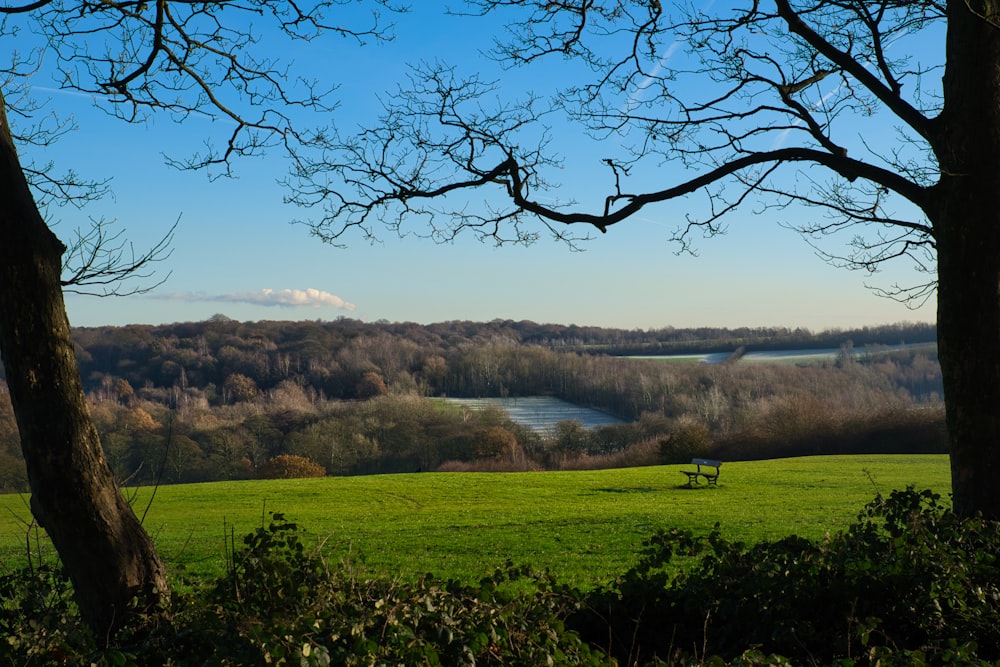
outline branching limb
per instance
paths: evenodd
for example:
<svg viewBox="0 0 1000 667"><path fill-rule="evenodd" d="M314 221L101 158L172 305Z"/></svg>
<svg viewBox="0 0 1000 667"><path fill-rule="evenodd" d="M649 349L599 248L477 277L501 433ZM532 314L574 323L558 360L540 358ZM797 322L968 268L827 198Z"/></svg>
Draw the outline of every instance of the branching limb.
<svg viewBox="0 0 1000 667"><path fill-rule="evenodd" d="M689 212L673 238L688 250L691 232L721 233L724 218L751 201L821 206L835 221L794 226L809 237L856 226L862 239L846 257L865 269L934 247L934 231L926 220L939 170L929 143L929 129L940 110L941 93L935 84L942 62L914 48L910 37L944 19L944 5L932 0L836 0L756 2L737 7L693 4L670 10L663 3L608 0L471 0L469 15L509 13L509 41L499 44L493 54L503 66L528 66L551 55L565 60L568 86L549 91L548 107L537 96L518 103L494 100L497 89L474 78L464 79L444 65L416 69L409 88L387 99L379 123L351 138L325 132L305 142L289 181L289 200L321 214L307 223L322 239L336 243L351 229L373 239L380 224L403 234L427 225L436 239L449 240L464 229L502 242L535 240L528 226L534 221L550 231L582 226L603 231L663 202L703 198L709 210ZM569 144L578 139L570 128L581 127L614 157L601 156L610 173L603 196L595 196L593 181L584 186L553 181L566 166L552 148L556 140ZM882 123L887 116L901 120L898 138L887 137ZM888 212L899 204L914 214L913 220ZM830 179L800 178L824 171Z"/></svg>
<svg viewBox="0 0 1000 667"><path fill-rule="evenodd" d="M223 2L195 2L188 0L81 0L68 8L65 3L38 2L0 8L0 17L36 34L45 43L46 60L56 68L55 78L60 88L87 94L113 114L131 122L143 121L153 113L166 111L180 121L192 115L224 120L221 145L206 142L206 150L185 159L173 158L169 163L182 168L210 168L220 175L230 175L232 159L296 141L297 131L288 109L297 108L316 113L328 113L333 109L332 86L290 76L287 67L257 48L263 33L256 32L255 21L270 23L270 28L294 40L311 40L322 34L334 34L358 41L391 39L391 28L374 9L367 24L353 27L336 21L351 0L329 0L308 3L238 0ZM372 0L372 4L391 12L406 10L394 0Z"/></svg>
<svg viewBox="0 0 1000 667"><path fill-rule="evenodd" d="M527 214L561 225L585 224L603 231L656 203L681 198L759 166L800 163L824 166L849 182L865 180L895 192L922 207L927 196L926 189L895 172L836 152L807 147L791 147L737 154L676 185L639 194L624 194L620 178L628 172L620 165L607 159L615 178L615 193L606 197L603 212L567 210L565 202L547 203L538 197L547 190L540 171L555 164L545 156L544 145L526 151L520 133L542 117L531 102L515 104L493 113L484 110L483 100L494 88L477 80L456 80L451 70L433 69L420 72L426 88L402 93L392 100L380 127L363 132L355 139L343 140L333 135L317 137L313 144L324 149L320 160L301 154L292 201L307 206L327 203L329 215L313 229L327 235L327 239L337 238L347 227L364 226L369 218L399 204L399 216L432 213L419 207L418 201L439 201L458 192L492 188L505 196L516 213L502 214L509 220ZM459 223L486 220L463 209L448 214ZM347 188L334 189L327 186L330 176L336 176ZM750 189L763 188L762 182Z"/></svg>
<svg viewBox="0 0 1000 667"><path fill-rule="evenodd" d="M820 54L856 80L881 101L899 118L925 139L930 137L931 127L929 119L900 96L902 85L889 70L885 57L884 42L879 25L865 7L862 24L869 32L872 52L881 72L886 76L888 83L884 82L873 74L852 54L839 49L818 33L803 19L802 12L792 9L789 0L776 0L779 15L787 24L790 31L803 39ZM884 13L887 4L897 3L881 3L882 7L880 13Z"/></svg>
<svg viewBox="0 0 1000 667"><path fill-rule="evenodd" d="M110 221L93 221L89 229L82 232L78 230L64 255L64 276L62 283L65 292L98 296L124 296L148 293L169 279L170 273L162 277L155 277L155 265L168 259L172 252L171 244L177 223L172 226L165 235L145 252L137 252L132 244L124 239L124 229L110 230Z"/></svg>
<svg viewBox="0 0 1000 667"><path fill-rule="evenodd" d="M375 9L355 27L338 20L352 0L329 0L307 3L246 0L199 2L188 0L80 0L67 3L44 1L0 5L4 34L34 33L34 51L25 57L16 53L1 70L8 95L8 115L22 121L17 140L22 146L45 147L76 126L52 116L43 116L26 83L36 82L41 74L54 74L57 87L89 96L113 114L131 122L141 121L156 112L166 112L178 120L199 116L223 120L220 147L208 140L204 151L184 159L168 158L168 163L180 168L207 169L214 175L229 175L235 157L254 155L274 146L289 147L299 139L292 108L325 114L332 111L331 88L291 77L285 66L260 49L255 23L270 23L269 41L275 39L275 31L293 40L310 40L328 32L357 41L391 39L390 28ZM173 227L147 251L138 251L104 220L98 220L76 233L64 257L65 291L105 296L145 293L167 279L154 279L154 266L169 258ZM53 163L33 164L28 150L24 170L39 204L83 206L109 193L109 181L83 179L72 171L59 175ZM372 5L390 11L405 11L395 0L372 0Z"/></svg>

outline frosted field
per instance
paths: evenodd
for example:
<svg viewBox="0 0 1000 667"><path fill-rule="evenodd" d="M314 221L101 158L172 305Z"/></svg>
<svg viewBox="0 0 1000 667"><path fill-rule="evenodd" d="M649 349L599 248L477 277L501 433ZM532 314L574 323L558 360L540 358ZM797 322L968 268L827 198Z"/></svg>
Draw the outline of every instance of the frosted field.
<svg viewBox="0 0 1000 667"><path fill-rule="evenodd" d="M506 411L512 420L541 434L546 435L553 434L559 421L577 421L587 428L624 423L621 419L600 411L584 407L553 397L538 396L536 397L463 399L449 398L445 400L475 409L481 409L491 406L496 406Z"/></svg>

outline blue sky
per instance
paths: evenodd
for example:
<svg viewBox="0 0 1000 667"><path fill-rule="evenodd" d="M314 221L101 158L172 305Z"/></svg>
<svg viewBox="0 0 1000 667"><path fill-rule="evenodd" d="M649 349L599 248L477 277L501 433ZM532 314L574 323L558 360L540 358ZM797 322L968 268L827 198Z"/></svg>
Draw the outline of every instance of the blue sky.
<svg viewBox="0 0 1000 667"><path fill-rule="evenodd" d="M277 182L288 169L280 154L237 163L237 178L211 181L203 174L178 172L164 165L161 153L189 154L220 125L192 117L179 126L164 116L146 125L127 125L93 109L89 98L59 91L43 71L31 80L37 94L50 97L54 109L73 114L80 129L37 157L95 178L111 177L114 196L84 209L52 209L62 236L90 217L114 219L139 249L154 242L177 221L172 255L159 269L171 276L151 294L122 298L66 297L71 324L82 326L203 320L218 312L238 320L355 318L421 322L506 319L630 328L708 326L801 326L818 329L934 319L934 299L917 311L874 294L865 283L884 286L921 280L904 261L872 277L827 265L800 236L749 208L730 217L726 236L697 241L698 257L679 255L667 239L684 214L679 206L663 207L613 228L576 252L546 237L530 247L492 247L468 236L446 245L385 232L378 244L350 236L344 249L325 246L292 221L310 213L282 203L283 191ZM399 83L408 63L439 58L472 73L496 69L480 54L499 25L497 21L447 18L430 1L395 19L397 39L391 44L359 46L335 37L297 46L288 55L341 85L335 123L347 130L371 118L378 108L376 96ZM580 192L606 187L606 172L576 156L597 155L601 147L590 150L577 128L557 128L556 144L575 156L561 177ZM554 90L549 69L534 73L518 72L504 85L547 94ZM650 181L670 183L681 176L666 165Z"/></svg>

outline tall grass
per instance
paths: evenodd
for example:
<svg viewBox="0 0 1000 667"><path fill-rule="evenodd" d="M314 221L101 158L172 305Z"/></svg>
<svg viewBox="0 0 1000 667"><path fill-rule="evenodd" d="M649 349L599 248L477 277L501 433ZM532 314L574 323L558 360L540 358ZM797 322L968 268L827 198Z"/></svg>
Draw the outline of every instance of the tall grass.
<svg viewBox="0 0 1000 667"><path fill-rule="evenodd" d="M533 473L437 473L289 480L226 482L159 487L145 517L145 525L175 576L203 577L224 572L226 543L259 527L269 511L279 511L309 531L309 537L323 543L327 558L355 560L359 570L411 579L425 573L476 581L507 561L550 570L562 581L590 589L633 566L640 543L658 528L680 527L706 533L718 521L727 537L753 542L795 534L813 539L845 527L876 494L913 485L947 494L950 479L947 457L936 455L810 457L724 464L718 488L683 488L682 466ZM0 570L25 563L28 513L26 498L4 495L0 499ZM134 503L141 515L152 497L152 488L135 489ZM29 544L35 558L55 559L50 546L43 540Z"/></svg>

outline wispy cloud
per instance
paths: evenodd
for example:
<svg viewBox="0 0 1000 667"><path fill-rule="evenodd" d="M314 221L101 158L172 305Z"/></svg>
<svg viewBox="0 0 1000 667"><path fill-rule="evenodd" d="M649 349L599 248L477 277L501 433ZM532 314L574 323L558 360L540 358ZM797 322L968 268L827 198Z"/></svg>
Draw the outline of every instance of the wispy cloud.
<svg viewBox="0 0 1000 667"><path fill-rule="evenodd" d="M194 302L211 302L244 303L272 307L295 308L303 307L322 308L333 308L350 311L355 310L355 305L329 292L313 288L301 289L274 289L266 288L258 291L215 295L188 292L157 295L153 298Z"/></svg>
<svg viewBox="0 0 1000 667"><path fill-rule="evenodd" d="M667 47L652 70L635 88L631 93L626 101L623 109L623 113L627 113L633 110L637 106L644 101L646 89L654 82L664 68L666 64L681 45L680 41L676 41Z"/></svg>
<svg viewBox="0 0 1000 667"><path fill-rule="evenodd" d="M684 42L680 40L675 40L664 49L657 62L652 69L635 88L630 94L622 110L624 114L632 111L635 107L645 101L645 91L659 76L678 49L682 47ZM701 11L706 12L715 4L715 0L707 0L704 4Z"/></svg>
<svg viewBox="0 0 1000 667"><path fill-rule="evenodd" d="M34 92L39 92L53 95L84 98L94 100L98 98L97 94L70 89L53 88L46 86L33 85L30 89Z"/></svg>

